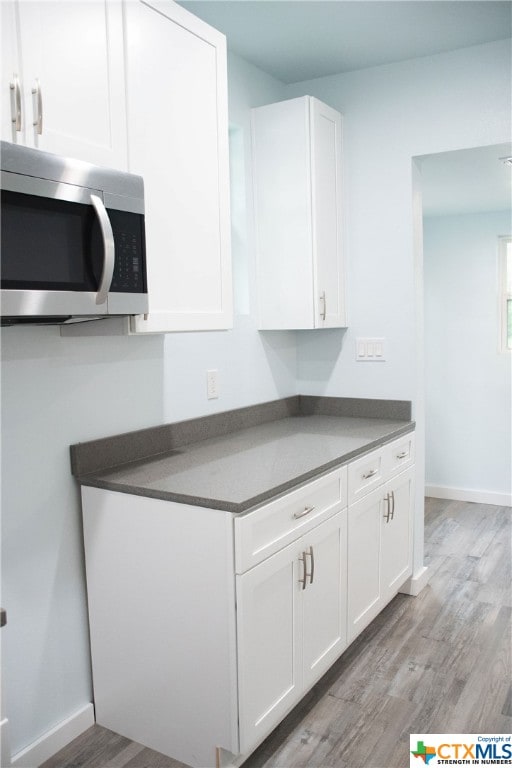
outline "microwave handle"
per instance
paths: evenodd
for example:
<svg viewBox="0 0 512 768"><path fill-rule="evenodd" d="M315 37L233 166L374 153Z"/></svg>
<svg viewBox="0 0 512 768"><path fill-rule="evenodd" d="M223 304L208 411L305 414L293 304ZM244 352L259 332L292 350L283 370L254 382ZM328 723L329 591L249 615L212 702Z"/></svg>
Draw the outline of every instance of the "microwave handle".
<svg viewBox="0 0 512 768"><path fill-rule="evenodd" d="M96 213L101 230L104 248L104 260L102 273L98 290L96 297L96 304L101 304L105 303L111 284L114 270L115 256L115 249L113 233L111 223L106 209L100 197L91 193L90 199Z"/></svg>

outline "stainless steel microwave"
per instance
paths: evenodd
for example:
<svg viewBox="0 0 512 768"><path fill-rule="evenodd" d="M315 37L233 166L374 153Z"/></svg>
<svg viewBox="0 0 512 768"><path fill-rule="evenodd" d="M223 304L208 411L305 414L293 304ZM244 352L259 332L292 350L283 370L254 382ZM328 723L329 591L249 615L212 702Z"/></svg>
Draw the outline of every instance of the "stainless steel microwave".
<svg viewBox="0 0 512 768"><path fill-rule="evenodd" d="M142 178L136 175L99 167L27 147L0 142L1 184L1 325L21 323L64 323L115 315L141 314L148 312L144 217L144 191Z"/></svg>

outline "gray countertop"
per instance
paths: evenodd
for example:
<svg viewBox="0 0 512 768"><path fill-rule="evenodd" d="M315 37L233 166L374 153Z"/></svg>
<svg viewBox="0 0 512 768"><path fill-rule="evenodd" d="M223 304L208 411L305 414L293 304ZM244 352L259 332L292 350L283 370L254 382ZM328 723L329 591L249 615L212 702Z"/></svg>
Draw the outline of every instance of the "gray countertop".
<svg viewBox="0 0 512 768"><path fill-rule="evenodd" d="M81 484L127 493L157 498L241 513L278 495L301 483L413 430L415 423L407 419L369 418L329 415L303 415L299 414L252 426L176 447L166 452L85 474L75 471Z"/></svg>

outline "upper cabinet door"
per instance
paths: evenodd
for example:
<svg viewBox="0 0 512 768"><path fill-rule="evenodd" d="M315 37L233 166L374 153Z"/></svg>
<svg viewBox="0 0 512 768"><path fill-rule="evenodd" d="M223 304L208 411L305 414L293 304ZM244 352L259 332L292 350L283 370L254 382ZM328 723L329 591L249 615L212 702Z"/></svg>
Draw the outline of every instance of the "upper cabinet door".
<svg viewBox="0 0 512 768"><path fill-rule="evenodd" d="M344 284L341 231L342 206L341 201L341 167L342 133L341 115L315 98L310 98L311 160L311 173L312 197L311 201L313 246L315 317L315 327L338 327L346 324L345 313Z"/></svg>
<svg viewBox="0 0 512 768"><path fill-rule="evenodd" d="M6 73L9 83L3 82L4 93L9 88L13 73L18 73L22 95L22 128L14 137L3 134L4 138L59 154L110 167L126 169L126 120L124 76L122 8L115 0L87 0L80 2L61 2L55 0L42 2L28 1L11 3L10 17L15 19L16 39L19 43L17 66L11 65Z"/></svg>
<svg viewBox="0 0 512 768"><path fill-rule="evenodd" d="M257 265L260 329L306 329L346 326L344 295L345 285L342 255L341 158L341 115L315 98L307 96L255 108L252 113Z"/></svg>
<svg viewBox="0 0 512 768"><path fill-rule="evenodd" d="M20 68L20 60L17 37L16 7L15 2L0 2L1 48L1 79L2 89L0 105L1 115L1 138L6 141L10 141L14 143L24 143L24 121L22 121L22 101L23 97L22 84L22 74Z"/></svg>
<svg viewBox="0 0 512 768"><path fill-rule="evenodd" d="M126 26L126 52L130 170L143 176L145 185L146 231L150 315L133 318L132 330L136 332L156 332L224 329L232 326L232 301L230 237L226 44L224 36L173 2L155 0L151 2L126 2L124 6Z"/></svg>

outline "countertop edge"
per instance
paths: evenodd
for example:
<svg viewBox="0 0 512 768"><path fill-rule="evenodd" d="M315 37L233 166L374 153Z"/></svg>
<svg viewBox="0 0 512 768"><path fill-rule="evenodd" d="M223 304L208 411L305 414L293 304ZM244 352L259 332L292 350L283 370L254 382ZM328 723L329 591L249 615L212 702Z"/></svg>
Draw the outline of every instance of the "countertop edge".
<svg viewBox="0 0 512 768"><path fill-rule="evenodd" d="M221 499L214 499L157 490L140 486L110 481L98 477L93 474L80 476L76 478L80 485L129 494L218 510L238 515L250 512L254 508L277 498L293 489L376 449L391 442L401 436L414 431L416 426L413 420L402 426L393 430L385 436L372 441L361 447L340 456L307 472L301 474L278 486L273 487L264 492L239 503L232 502Z"/></svg>

